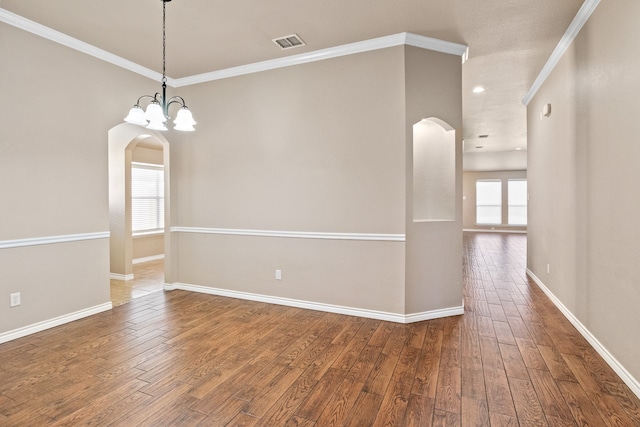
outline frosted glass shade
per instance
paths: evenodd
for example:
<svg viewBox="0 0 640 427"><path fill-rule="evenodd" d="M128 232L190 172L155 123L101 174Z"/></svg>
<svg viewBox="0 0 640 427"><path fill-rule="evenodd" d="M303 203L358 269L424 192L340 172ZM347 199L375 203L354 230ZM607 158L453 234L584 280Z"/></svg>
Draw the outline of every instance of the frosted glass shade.
<svg viewBox="0 0 640 427"><path fill-rule="evenodd" d="M175 125L175 129L181 131L193 131L196 129L192 126L197 123L194 120L190 111L187 107L182 107L178 112L175 120L174 121Z"/></svg>
<svg viewBox="0 0 640 427"><path fill-rule="evenodd" d="M147 126L148 121L146 120L144 110L139 106L137 105L130 109L128 116L124 120L129 123L143 126Z"/></svg>
<svg viewBox="0 0 640 427"><path fill-rule="evenodd" d="M147 126L148 129L164 131L167 130L166 124L166 119L163 112L162 108L159 103L154 101L148 105L145 114L145 118L150 122Z"/></svg>

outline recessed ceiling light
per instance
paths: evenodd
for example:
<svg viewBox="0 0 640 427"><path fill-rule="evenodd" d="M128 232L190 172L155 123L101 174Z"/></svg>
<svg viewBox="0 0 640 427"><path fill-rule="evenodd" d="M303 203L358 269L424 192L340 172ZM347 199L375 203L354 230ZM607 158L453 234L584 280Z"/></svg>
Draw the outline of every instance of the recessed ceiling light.
<svg viewBox="0 0 640 427"><path fill-rule="evenodd" d="M521 147L517 147L516 150L519 151L523 149Z"/></svg>
<svg viewBox="0 0 640 427"><path fill-rule="evenodd" d="M485 91L485 88L481 86L477 86L473 89L473 93L477 93L475 94L481 93Z"/></svg>

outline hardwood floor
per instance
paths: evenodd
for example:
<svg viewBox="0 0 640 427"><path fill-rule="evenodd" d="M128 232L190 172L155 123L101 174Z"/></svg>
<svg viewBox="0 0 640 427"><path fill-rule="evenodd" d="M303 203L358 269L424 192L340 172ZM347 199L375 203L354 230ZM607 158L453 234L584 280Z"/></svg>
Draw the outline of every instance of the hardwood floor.
<svg viewBox="0 0 640 427"><path fill-rule="evenodd" d="M536 286L525 277L526 235L470 234L465 236L465 315L406 325L180 291L152 293L94 316L0 345L0 425L15 426L75 425L162 426L352 426L515 426L520 425L577 426L640 426L640 402Z"/></svg>
<svg viewBox="0 0 640 427"><path fill-rule="evenodd" d="M113 306L117 306L131 301L132 299L147 295L154 292L162 291L164 284L164 260L161 259L133 265L133 269L134 279L129 281L113 280L110 281L110 293Z"/></svg>

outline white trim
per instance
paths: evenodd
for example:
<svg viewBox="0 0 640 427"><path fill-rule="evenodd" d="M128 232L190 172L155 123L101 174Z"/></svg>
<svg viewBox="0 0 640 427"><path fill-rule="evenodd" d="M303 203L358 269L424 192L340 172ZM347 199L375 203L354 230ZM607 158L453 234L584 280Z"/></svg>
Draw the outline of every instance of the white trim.
<svg viewBox="0 0 640 427"><path fill-rule="evenodd" d="M110 273L110 280L127 281L133 280L134 278L134 274L129 274L125 275L116 273Z"/></svg>
<svg viewBox="0 0 640 427"><path fill-rule="evenodd" d="M162 80L162 74L159 73L128 60L87 43L45 26L4 9L0 8L0 21L29 32L54 42L76 50L104 61L157 81ZM167 77L167 84L172 87L174 80Z"/></svg>
<svg viewBox="0 0 640 427"><path fill-rule="evenodd" d="M542 69L524 98L522 103L527 106L556 66L600 2L600 0L585 0L582 6L576 15Z"/></svg>
<svg viewBox="0 0 640 427"><path fill-rule="evenodd" d="M134 265L152 261L163 259L165 258L165 254L160 254L158 255L150 256L133 259L132 262Z"/></svg>
<svg viewBox="0 0 640 427"><path fill-rule="evenodd" d="M146 237L151 236L163 235L166 231L163 229L158 229L156 230L148 231L132 232L132 238Z"/></svg>
<svg viewBox="0 0 640 427"><path fill-rule="evenodd" d="M266 230L231 229L217 228L191 227L184 227L176 226L169 228L171 232L187 233L208 234L234 235L268 237L291 238L319 239L338 240L382 241L404 242L406 239L404 234L383 234L361 233L339 233L317 232L278 231Z"/></svg>
<svg viewBox="0 0 640 427"><path fill-rule="evenodd" d="M526 273L539 287L549 298L554 304L582 335L618 375L633 392L640 398L640 382L633 377L624 367L598 340L575 316L543 283L528 267Z"/></svg>
<svg viewBox="0 0 640 427"><path fill-rule="evenodd" d="M397 46L407 45L449 54L458 55L462 57L466 54L468 46L405 32L324 49L284 57L200 74L175 80L175 87L181 87L233 77L297 65L365 52Z"/></svg>
<svg viewBox="0 0 640 427"><path fill-rule="evenodd" d="M10 331L6 332L0 334L0 343L6 342L23 337L48 329L99 313L113 309L112 308L112 302L106 303L64 315Z"/></svg>
<svg viewBox="0 0 640 427"><path fill-rule="evenodd" d="M499 229L483 229L477 228L479 229L463 229L464 232L477 232L498 233L503 233L522 234L527 234L527 230L521 230Z"/></svg>
<svg viewBox="0 0 640 427"><path fill-rule="evenodd" d="M349 55L396 46L407 45L439 52L461 56L464 61L468 54L468 46L405 32L349 44L284 57L205 73L176 79L167 77L167 86L177 88L222 79L312 62ZM65 34L57 31L4 9L0 8L0 21L76 50L159 82L163 78L161 74L150 69Z"/></svg>
<svg viewBox="0 0 640 427"><path fill-rule="evenodd" d="M406 324L425 320L463 314L463 307L456 307L434 310L415 314L405 315L374 310L307 301L245 292L210 287L180 283L165 284L164 290L170 291L175 289L240 299L244 300L255 301L306 309L340 314L361 317Z"/></svg>
<svg viewBox="0 0 640 427"><path fill-rule="evenodd" d="M109 238L110 236L110 232L101 232L85 233L69 235L64 235L30 238L0 241L0 249L6 249L42 245L63 243Z"/></svg>
<svg viewBox="0 0 640 427"><path fill-rule="evenodd" d="M404 44L410 46L416 47L428 50L460 56L464 62L468 56L468 46L429 37L419 35L412 33L406 32L400 34L404 35Z"/></svg>
<svg viewBox="0 0 640 427"><path fill-rule="evenodd" d="M453 307L441 309L432 310L419 313L409 314L404 316L405 320L403 323L411 323L423 321L436 319L446 317L462 315L464 314L464 305L457 307Z"/></svg>

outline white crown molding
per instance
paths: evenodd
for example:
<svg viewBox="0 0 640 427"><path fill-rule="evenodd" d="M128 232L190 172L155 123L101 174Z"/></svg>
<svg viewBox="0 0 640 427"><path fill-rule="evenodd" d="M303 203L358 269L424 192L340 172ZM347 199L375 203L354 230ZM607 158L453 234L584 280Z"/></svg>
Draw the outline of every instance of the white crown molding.
<svg viewBox="0 0 640 427"><path fill-rule="evenodd" d="M407 45L454 55L465 56L468 48L464 45L409 33L396 34L314 51L235 67L225 69L182 78L175 80L176 87L180 87L249 74L318 61L402 45Z"/></svg>
<svg viewBox="0 0 640 427"><path fill-rule="evenodd" d="M391 35L329 48L225 69L177 79L167 77L167 85L175 88L275 69L349 55L396 46L407 45L449 54L462 56L463 60L467 57L468 48L464 45L409 33L400 33ZM54 42L58 43L159 82L163 76L159 73L82 41L8 11L0 7L0 21L29 32Z"/></svg>
<svg viewBox="0 0 640 427"><path fill-rule="evenodd" d="M581 334L603 358L633 392L640 398L640 382L631 375L624 367L599 341L577 318L544 284L528 267L526 273L531 278Z"/></svg>
<svg viewBox="0 0 640 427"><path fill-rule="evenodd" d="M339 240L381 241L404 242L406 238L404 234L383 234L361 233L339 233L317 232L280 231L264 230L230 229L220 228L185 227L176 226L170 228L170 232L179 233L214 234L225 235L248 236L266 237L293 238Z"/></svg>
<svg viewBox="0 0 640 427"><path fill-rule="evenodd" d="M48 329L80 319L100 313L112 309L112 303L108 302L100 305L81 310L54 318L0 334L0 343L6 342L23 337Z"/></svg>
<svg viewBox="0 0 640 427"><path fill-rule="evenodd" d="M175 290L182 290L259 302L333 313L374 319L399 323L409 323L463 314L463 307L455 307L429 311L421 313L406 315L374 310L321 303L264 295L231 290L179 283L174 283L170 284L165 284L164 290L168 291Z"/></svg>
<svg viewBox="0 0 640 427"><path fill-rule="evenodd" d="M522 102L526 107L529 104L535 95L551 73L589 18L600 2L602 0L585 0L585 1L547 61L524 98Z"/></svg>
<svg viewBox="0 0 640 427"><path fill-rule="evenodd" d="M82 241L87 240L104 239L110 237L110 232L95 232L93 233L85 233L69 235L63 235L42 237L0 241L0 249L6 249L24 247L53 244Z"/></svg>
<svg viewBox="0 0 640 427"><path fill-rule="evenodd" d="M402 33L405 37L404 45L406 45L434 51L444 53L461 56L463 63L465 62L468 57L468 46L460 44L410 33Z"/></svg>
<svg viewBox="0 0 640 427"><path fill-rule="evenodd" d="M0 9L0 21L29 32L54 42L68 47L128 70L159 82L163 75L145 67L82 41L13 13L1 8ZM173 79L167 78L167 85L173 84Z"/></svg>

